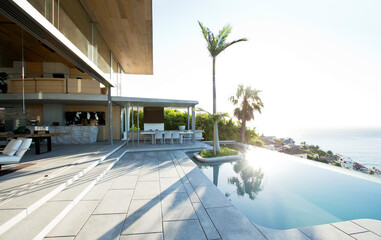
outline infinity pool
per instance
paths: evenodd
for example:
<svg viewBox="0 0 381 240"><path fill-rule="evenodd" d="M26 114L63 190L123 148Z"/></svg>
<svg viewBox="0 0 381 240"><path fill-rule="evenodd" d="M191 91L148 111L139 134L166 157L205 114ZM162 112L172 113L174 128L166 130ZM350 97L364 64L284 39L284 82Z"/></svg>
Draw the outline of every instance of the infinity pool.
<svg viewBox="0 0 381 240"><path fill-rule="evenodd" d="M368 218L381 220L381 179L375 177L345 169L258 148L254 148L245 154L245 160L213 165L204 165L196 162L203 173L210 178L232 203L251 221L262 226L275 229L288 229L362 218Z"/></svg>

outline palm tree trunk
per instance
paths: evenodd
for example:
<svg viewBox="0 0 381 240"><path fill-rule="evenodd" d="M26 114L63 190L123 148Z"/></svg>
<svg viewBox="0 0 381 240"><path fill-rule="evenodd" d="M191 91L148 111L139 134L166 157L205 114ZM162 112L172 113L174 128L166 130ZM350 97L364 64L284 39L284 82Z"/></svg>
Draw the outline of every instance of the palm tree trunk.
<svg viewBox="0 0 381 240"><path fill-rule="evenodd" d="M241 143L245 143L245 137L246 123L246 119L244 119L242 120L241 129Z"/></svg>
<svg viewBox="0 0 381 240"><path fill-rule="evenodd" d="M215 156L218 153L216 152L220 152L220 146L218 136L218 127L217 122L213 116L214 131L213 144L213 152ZM216 92L215 75L215 59L213 56L213 115L216 114Z"/></svg>

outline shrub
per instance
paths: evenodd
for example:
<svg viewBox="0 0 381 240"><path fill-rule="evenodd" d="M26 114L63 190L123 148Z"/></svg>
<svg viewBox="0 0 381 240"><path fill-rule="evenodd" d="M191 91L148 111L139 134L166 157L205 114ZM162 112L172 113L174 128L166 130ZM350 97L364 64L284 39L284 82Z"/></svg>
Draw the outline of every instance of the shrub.
<svg viewBox="0 0 381 240"><path fill-rule="evenodd" d="M230 148L226 147L221 147L221 152L218 152L216 156L214 156L213 151L214 150L204 150L200 152L200 156L204 158L216 157L229 156L233 155L237 155L239 152Z"/></svg>
<svg viewBox="0 0 381 240"><path fill-rule="evenodd" d="M334 162L330 164L336 166L341 167L341 164L337 162Z"/></svg>

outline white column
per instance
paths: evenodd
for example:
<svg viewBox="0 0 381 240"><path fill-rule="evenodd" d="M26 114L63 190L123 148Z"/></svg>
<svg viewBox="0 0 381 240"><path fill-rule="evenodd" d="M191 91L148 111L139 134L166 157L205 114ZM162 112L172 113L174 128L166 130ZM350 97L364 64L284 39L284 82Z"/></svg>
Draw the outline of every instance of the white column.
<svg viewBox="0 0 381 240"><path fill-rule="evenodd" d="M193 106L192 109L192 129L193 133L192 138L192 142L195 143L195 129L196 131L195 124L195 119L196 115L195 110L195 106Z"/></svg>
<svg viewBox="0 0 381 240"><path fill-rule="evenodd" d="M109 145L113 145L113 131L112 114L112 105L111 92L111 88L112 87L108 86L108 125L109 123L108 132L108 141Z"/></svg>
<svg viewBox="0 0 381 240"><path fill-rule="evenodd" d="M139 126L139 106L137 103L137 135L138 133L137 140L138 138L137 144L139 148L139 139L140 141L139 137L140 133Z"/></svg>
<svg viewBox="0 0 381 240"><path fill-rule="evenodd" d="M129 107L124 107L125 111L124 112L125 114L124 119L125 117L125 122L124 122L125 124L125 128L127 142L128 140L128 135L129 119L129 113L128 115L129 111Z"/></svg>
<svg viewBox="0 0 381 240"><path fill-rule="evenodd" d="M132 125L131 123L132 132L131 130L132 135L131 133L132 137L132 146L134 146L134 117L133 104L132 106L131 121Z"/></svg>
<svg viewBox="0 0 381 240"><path fill-rule="evenodd" d="M190 119L189 110L189 106L187 109L188 114L188 118L187 121L188 119L187 124L187 130L190 130L189 126L190 128Z"/></svg>

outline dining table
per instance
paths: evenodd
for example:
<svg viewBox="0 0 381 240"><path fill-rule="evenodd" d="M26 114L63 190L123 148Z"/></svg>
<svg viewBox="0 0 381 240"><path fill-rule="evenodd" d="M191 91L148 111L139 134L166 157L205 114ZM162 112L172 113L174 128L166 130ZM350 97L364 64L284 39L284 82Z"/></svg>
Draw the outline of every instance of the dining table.
<svg viewBox="0 0 381 240"><path fill-rule="evenodd" d="M156 142L155 137L155 133L157 132L153 131L143 131L141 132L140 133L140 134L145 135L151 135L151 140L152 144L155 144ZM144 137L144 141L145 143L145 139Z"/></svg>
<svg viewBox="0 0 381 240"><path fill-rule="evenodd" d="M189 135L191 136L195 133L192 131L181 131L180 133L179 131L180 137L180 143L183 144L184 142L184 138L185 136L189 136Z"/></svg>

